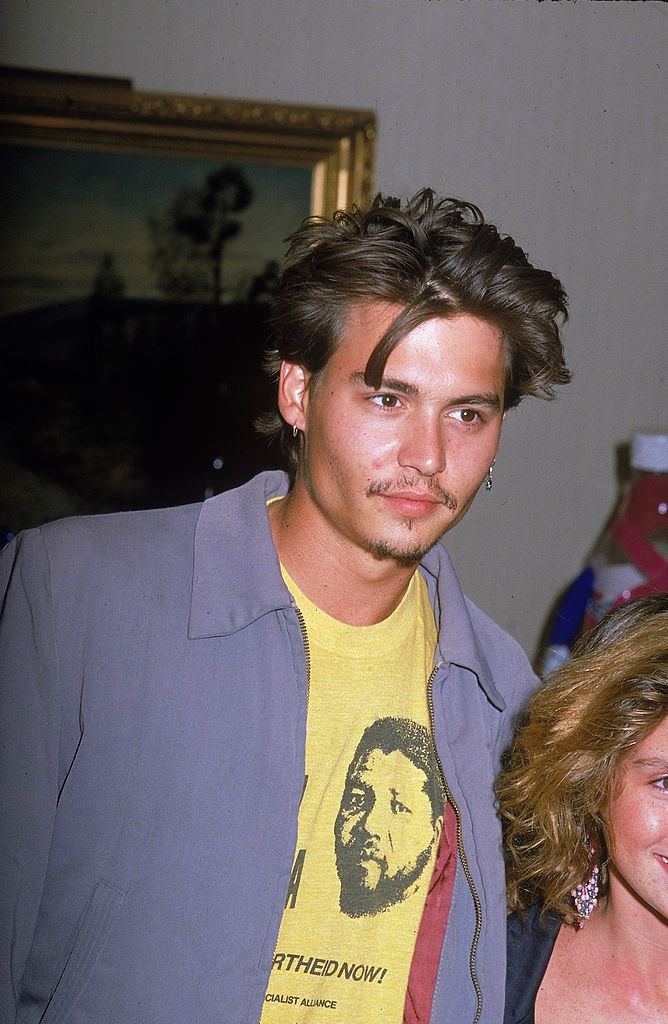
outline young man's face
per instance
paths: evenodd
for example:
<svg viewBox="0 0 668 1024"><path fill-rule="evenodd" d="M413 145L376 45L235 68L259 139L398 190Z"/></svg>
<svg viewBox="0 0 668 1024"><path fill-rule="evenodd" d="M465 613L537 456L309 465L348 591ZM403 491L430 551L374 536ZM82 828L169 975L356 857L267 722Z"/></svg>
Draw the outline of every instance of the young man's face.
<svg viewBox="0 0 668 1024"><path fill-rule="evenodd" d="M364 550L381 559L394 559L404 564L417 562L439 537L464 515L486 475L496 451L502 423L505 376L504 348L498 330L469 315L430 320L414 329L395 348L388 359L380 389L374 390L363 383L364 370L374 347L401 309L376 301L352 306L340 345L319 378L304 391L301 407L289 409L290 421L304 431L304 445L297 485L312 517L310 526L345 547Z"/></svg>

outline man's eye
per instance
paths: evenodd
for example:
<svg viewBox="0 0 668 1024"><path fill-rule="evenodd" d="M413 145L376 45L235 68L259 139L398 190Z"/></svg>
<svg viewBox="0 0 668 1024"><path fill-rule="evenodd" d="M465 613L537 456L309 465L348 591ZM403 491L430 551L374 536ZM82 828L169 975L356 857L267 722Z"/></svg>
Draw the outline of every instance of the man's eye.
<svg viewBox="0 0 668 1024"><path fill-rule="evenodd" d="M363 791L355 790L349 793L347 801L347 807L351 810L358 810L363 808L365 804L365 795Z"/></svg>
<svg viewBox="0 0 668 1024"><path fill-rule="evenodd" d="M399 407L399 400L396 395L383 393L385 394L380 394L372 396L372 402L379 407L386 409L393 409Z"/></svg>
<svg viewBox="0 0 668 1024"><path fill-rule="evenodd" d="M661 792L668 793L668 776L663 776L653 781L652 785L659 789Z"/></svg>
<svg viewBox="0 0 668 1024"><path fill-rule="evenodd" d="M478 422L480 419L480 413L474 409L467 408L467 409L456 410L453 414L456 418L459 418L461 422L468 424Z"/></svg>

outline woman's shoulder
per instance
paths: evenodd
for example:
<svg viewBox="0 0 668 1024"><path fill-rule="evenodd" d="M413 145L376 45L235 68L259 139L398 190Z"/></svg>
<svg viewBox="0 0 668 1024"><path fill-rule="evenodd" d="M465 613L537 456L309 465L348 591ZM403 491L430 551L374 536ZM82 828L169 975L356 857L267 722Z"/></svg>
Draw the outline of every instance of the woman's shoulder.
<svg viewBox="0 0 668 1024"><path fill-rule="evenodd" d="M536 995L549 961L561 924L560 920L550 913L542 914L540 905L536 904L526 910L522 918L517 914L510 914L507 921L507 962L504 1024L532 1024L534 1018L533 1013Z"/></svg>

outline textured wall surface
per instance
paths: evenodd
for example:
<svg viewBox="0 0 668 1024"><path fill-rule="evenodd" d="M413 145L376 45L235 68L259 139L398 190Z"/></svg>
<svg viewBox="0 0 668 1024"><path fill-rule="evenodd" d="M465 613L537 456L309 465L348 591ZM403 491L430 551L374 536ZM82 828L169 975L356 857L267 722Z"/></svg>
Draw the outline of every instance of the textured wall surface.
<svg viewBox="0 0 668 1024"><path fill-rule="evenodd" d="M506 0L271 0L115 0L107 4L75 0L5 0L0 18L1 63L131 78L138 89L375 108L379 123L377 182L380 189L405 196L423 184L472 200L525 247L531 257L559 273L571 297L571 319L565 335L575 382L552 405L532 400L509 414L491 495L481 493L467 518L447 541L470 596L533 651L552 599L577 570L609 511L616 493L614 448L639 427L668 427L666 410L665 269L665 47L668 7L660 3L543 3Z"/></svg>

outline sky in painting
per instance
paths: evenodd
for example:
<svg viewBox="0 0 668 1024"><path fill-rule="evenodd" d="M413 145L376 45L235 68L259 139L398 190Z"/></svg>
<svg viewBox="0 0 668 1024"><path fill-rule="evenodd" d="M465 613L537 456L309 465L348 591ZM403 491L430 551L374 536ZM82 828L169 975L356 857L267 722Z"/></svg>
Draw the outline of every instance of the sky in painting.
<svg viewBox="0 0 668 1024"><path fill-rule="evenodd" d="M0 281L0 311L3 315L90 295L103 257L111 255L128 297L160 297L155 272L151 267L151 242L148 218L165 214L181 188L201 188L208 174L225 163L221 159L23 146L6 147L0 167L0 193L4 209L2 233L5 253ZM233 299L244 295L254 276L261 272L269 259L280 259L285 249L284 239L310 212L311 171L307 168L243 163L243 170L255 194L252 205L238 215L244 230L229 245L226 255L226 298Z"/></svg>

